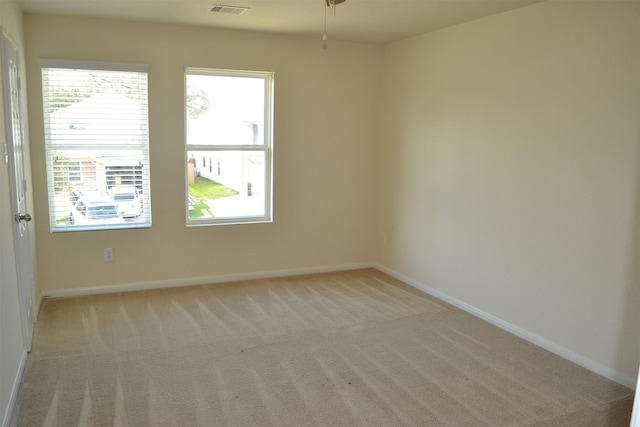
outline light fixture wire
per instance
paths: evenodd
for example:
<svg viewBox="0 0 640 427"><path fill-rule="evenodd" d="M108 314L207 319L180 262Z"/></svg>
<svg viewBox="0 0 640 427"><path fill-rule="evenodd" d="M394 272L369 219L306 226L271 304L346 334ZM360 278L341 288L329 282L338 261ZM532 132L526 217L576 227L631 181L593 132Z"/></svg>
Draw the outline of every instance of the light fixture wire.
<svg viewBox="0 0 640 427"><path fill-rule="evenodd" d="M323 42L322 47L323 49L327 49L327 42L328 38L326 30L327 26L327 8L328 7L324 6L324 32L322 38Z"/></svg>

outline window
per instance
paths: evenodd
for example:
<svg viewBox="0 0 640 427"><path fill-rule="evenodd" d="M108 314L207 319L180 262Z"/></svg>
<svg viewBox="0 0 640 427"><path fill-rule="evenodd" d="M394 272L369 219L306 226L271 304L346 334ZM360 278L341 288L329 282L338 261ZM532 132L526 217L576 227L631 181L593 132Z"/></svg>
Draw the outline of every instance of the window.
<svg viewBox="0 0 640 427"><path fill-rule="evenodd" d="M264 72L231 71L188 68L186 72L186 141L187 187L187 225L205 225L239 223L270 222L272 218L272 112L273 74Z"/></svg>
<svg viewBox="0 0 640 427"><path fill-rule="evenodd" d="M81 163L79 162L68 162L67 168L69 176L68 175L69 181L73 181L80 182L82 181L81 172Z"/></svg>
<svg viewBox="0 0 640 427"><path fill-rule="evenodd" d="M43 92L43 102L50 223L51 232L57 232L147 227L151 226L151 211L149 178L147 73L145 65L94 63L67 61L41 60ZM125 193L132 194L136 200L123 200L114 196Z"/></svg>

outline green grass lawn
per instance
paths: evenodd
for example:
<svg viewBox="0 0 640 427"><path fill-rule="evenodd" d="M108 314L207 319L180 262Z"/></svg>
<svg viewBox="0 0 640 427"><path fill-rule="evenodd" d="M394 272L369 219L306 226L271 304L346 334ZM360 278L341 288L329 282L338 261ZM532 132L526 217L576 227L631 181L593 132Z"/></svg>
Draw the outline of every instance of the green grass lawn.
<svg viewBox="0 0 640 427"><path fill-rule="evenodd" d="M211 215L207 215L208 206L206 203L207 200L212 200L224 197L234 196L240 193L227 187L219 183L203 177L196 177L194 184L189 184L189 194L196 202L194 207L195 209L189 213L189 218L200 218Z"/></svg>

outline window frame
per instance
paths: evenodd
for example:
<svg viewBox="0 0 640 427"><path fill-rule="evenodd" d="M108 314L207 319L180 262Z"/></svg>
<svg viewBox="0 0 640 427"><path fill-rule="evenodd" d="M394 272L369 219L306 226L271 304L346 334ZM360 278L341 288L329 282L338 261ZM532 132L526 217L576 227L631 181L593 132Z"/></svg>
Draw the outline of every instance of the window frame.
<svg viewBox="0 0 640 427"><path fill-rule="evenodd" d="M148 65L142 64L73 60L42 59L38 60L42 82L43 118L47 188L50 229L51 233L68 232L114 230L123 229L150 228L152 224L151 205L150 145L149 136L149 80ZM134 143L113 143L99 145L94 142L70 143L60 143L55 141L56 128L50 128L48 122L55 111L49 111L49 104L53 99L45 86L45 72L52 69L75 71L84 71L138 73L144 75L143 84L139 93L145 97L140 99L141 105L139 109L142 127L141 131L131 134L138 141ZM107 159L116 163L131 159L133 168L131 173L135 182L139 179L145 193L141 199L147 211L140 220L118 223L77 225L72 221L68 224L59 224L57 217L61 195L56 195L54 165L53 158L57 152L91 153L86 158L91 159L100 158L100 154L112 151L112 155ZM84 177L83 160L77 160L79 168L80 183ZM102 165L105 171L105 184L109 179L108 172L109 166ZM104 199L108 201L107 188L104 188ZM67 183L79 182L68 178ZM69 129L76 129L72 124ZM75 209L73 205L69 209Z"/></svg>
<svg viewBox="0 0 640 427"><path fill-rule="evenodd" d="M186 223L187 227L245 224L268 223L273 222L273 155L274 79L275 73L263 71L231 70L227 69L192 67L185 67L184 74L184 106L185 140L184 144L185 186L185 203ZM262 145L256 145L254 136L254 144L236 145L214 145L188 144L188 101L187 80L189 75L213 76L247 78L258 78L264 80L264 140ZM264 215L250 215L229 217L207 218L191 218L189 214L190 199L189 190L189 152L234 152L264 152ZM217 158L217 169L220 174L220 159ZM212 167L211 162L204 167Z"/></svg>

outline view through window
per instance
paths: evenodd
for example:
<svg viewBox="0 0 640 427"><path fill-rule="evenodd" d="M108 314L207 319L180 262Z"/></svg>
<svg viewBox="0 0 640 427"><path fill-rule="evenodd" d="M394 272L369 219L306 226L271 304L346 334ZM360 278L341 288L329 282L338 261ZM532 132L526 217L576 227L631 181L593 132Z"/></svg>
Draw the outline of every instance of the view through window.
<svg viewBox="0 0 640 427"><path fill-rule="evenodd" d="M271 183L272 145L271 137L273 74L262 72L246 72L188 68L186 72L186 129L187 225L205 225L250 222L271 222Z"/></svg>
<svg viewBox="0 0 640 427"><path fill-rule="evenodd" d="M149 177L147 85L146 65L92 63L42 60L43 101L50 222L51 230L55 232L147 227L151 226L151 211Z"/></svg>

